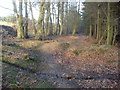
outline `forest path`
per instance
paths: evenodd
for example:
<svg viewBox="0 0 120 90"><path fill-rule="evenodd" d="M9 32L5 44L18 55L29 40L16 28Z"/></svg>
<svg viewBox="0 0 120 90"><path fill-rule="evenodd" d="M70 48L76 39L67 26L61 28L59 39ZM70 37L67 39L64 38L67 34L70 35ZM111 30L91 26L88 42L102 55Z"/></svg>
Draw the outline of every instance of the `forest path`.
<svg viewBox="0 0 120 90"><path fill-rule="evenodd" d="M106 60L117 60L117 52L115 48L113 51L109 51L109 49L108 48L108 52L100 49L102 48L98 46L100 45L94 44L94 39L89 42L84 41L88 39L89 38L83 35L78 35L80 36L66 36L58 37L52 40L50 40L42 45L38 45L35 49L38 51L40 51L40 53L37 53L38 58L41 58L45 61L44 62L39 64L42 66L44 74L45 73L52 74L58 76L58 78L55 77L44 77L50 82L57 88L70 88L95 87L117 87L118 74L117 63L110 64L106 63ZM83 50L84 52L84 48L86 53L82 52L84 53L82 54L87 56L83 57L82 56L73 54L73 51L79 50ZM106 56L101 53L110 53L110 55ZM96 45L94 48L90 46L92 45ZM111 57L111 53L113 54L112 57ZM99 49L101 50L99 54ZM94 52L94 53L92 56L91 54ZM59 78L60 77L65 77L63 78ZM98 51L97 50L98 47L99 48ZM97 54L98 52L98 56L96 56ZM96 50L96 52L93 51ZM113 55L115 54L116 52L116 55ZM109 59L110 56L111 58ZM107 47L109 47L108 45ZM96 46L97 48L95 48Z"/></svg>
<svg viewBox="0 0 120 90"><path fill-rule="evenodd" d="M65 51L61 49L61 45L64 44L68 43L72 45L73 44L75 44L75 43L75 42L79 41L79 43L81 43L81 47L82 45L83 47L83 42L84 38L83 37L85 36L79 36L81 37L75 36L64 36L66 37L61 37L57 38L54 40L47 40L50 42L46 43L42 44L44 45L38 45L35 49L38 51L40 51L40 53L38 53L37 54L35 50L34 54L36 53L36 55L38 58L42 58L44 61L43 63L39 63L42 64L39 66L42 66L44 74L45 73L46 73L50 74L48 73L58 76L60 76L57 78L51 77L47 77L47 79L51 82L52 80L52 82L56 88L71 88L80 87L80 85L78 85L74 79L68 79L70 78L74 78L70 76L72 75L70 74L74 71L71 71L67 66L67 68L61 63L62 59L62 58L59 54L63 53ZM77 43L74 46L78 47L78 44L80 47L80 44ZM65 77L63 78L59 78L59 77Z"/></svg>
<svg viewBox="0 0 120 90"><path fill-rule="evenodd" d="M106 59L107 60L106 56L105 59L100 56L104 56L102 54L97 56L95 56L98 52L99 51L95 52L93 48L91 48L91 45L94 45L93 40L89 42L84 41L88 39L89 38L83 35L78 35L80 36L66 36L58 37L52 40L43 41L46 42L37 46L36 46L32 52L34 55L41 59L43 59L44 62L40 63L40 67L42 68L42 72L45 73L54 75L57 77L49 76L42 76L45 78L50 82L57 88L73 88L92 87L109 87L110 84L111 86L111 83L114 83L111 87L116 87L117 77L117 63L113 64L106 64L106 61L102 61ZM73 51L79 50L83 50L86 49L87 54L82 53L87 56L83 57L82 56L73 54ZM93 53L92 52L96 53L94 55L95 58L92 59L89 55L89 54ZM116 55L112 57L115 59L117 59ZM104 86L104 82L109 84ZM99 56L101 60L98 63L99 58ZM104 53L104 49L102 52ZM95 44L96 46L98 45L96 44ZM37 53L35 52L38 51ZM105 72L107 73L104 73ZM61 78L62 77L64 78Z"/></svg>
<svg viewBox="0 0 120 90"><path fill-rule="evenodd" d="M43 41L28 39L18 39L14 37L8 37L8 32L7 35L5 33L3 41L3 45L5 44L6 49L5 47L4 51L6 55L11 55L12 60L16 60L16 63L27 68L29 69L33 68L35 70L37 66L37 76L36 80L39 80L39 78L44 78L48 80L54 87L59 88L103 88L108 88L112 87L116 88L118 84L118 51L116 47L107 45L100 45L96 44L95 40L90 38L90 37L84 35L68 36L53 37L52 40L43 40ZM30 61L25 61L25 56L23 55L25 51L31 56L33 56L37 58L37 59L38 60L29 62ZM21 65L21 60L25 64ZM33 75L32 79L34 77L34 73ZM35 86L38 87L39 85ZM11 48L10 50L8 49Z"/></svg>

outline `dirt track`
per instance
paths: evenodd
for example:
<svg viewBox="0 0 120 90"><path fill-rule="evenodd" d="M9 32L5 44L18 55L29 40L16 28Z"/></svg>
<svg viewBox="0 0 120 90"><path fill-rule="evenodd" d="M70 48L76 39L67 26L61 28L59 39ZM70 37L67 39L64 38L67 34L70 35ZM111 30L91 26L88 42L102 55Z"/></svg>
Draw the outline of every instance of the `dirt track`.
<svg viewBox="0 0 120 90"><path fill-rule="evenodd" d="M38 74L42 72L42 73L46 73L46 75L39 76L40 78L42 77L48 80L54 86L57 88L101 88L114 88L118 86L118 63L115 63L117 62L110 64L105 62L108 60L114 59L117 60L118 58L117 56L118 52L116 48L108 49L106 49L110 54L106 56L97 52L97 51L92 51L91 46L92 44L85 42L85 40L87 37L83 35L78 35L80 36L64 36L53 38L53 40L48 40L42 44L36 44L35 48L29 49L26 48L25 50L26 50L31 54L37 57L38 60L42 58L43 62L39 64L38 68L42 68L37 72ZM10 43L14 43L16 44L20 42L25 44L22 46L20 47L24 48L28 45L29 46L28 42L30 41L31 43L31 40L22 40L15 38L11 37L13 38L8 37L10 38L4 38L3 42L6 44ZM75 49L78 50L82 49L86 49L86 50L86 52L82 52L80 55L76 55L70 51L75 50ZM100 46L99 47L95 47L95 50L97 50ZM91 49L91 50L89 53L87 50L88 50ZM84 56L87 55L88 53L88 56ZM53 75L48 75L51 74ZM64 78L59 78L62 77Z"/></svg>
<svg viewBox="0 0 120 90"><path fill-rule="evenodd" d="M58 78L55 77L55 78L51 76L52 77L44 77L48 80L53 83L56 88L76 88L96 87L94 88L103 87L117 87L118 74L117 69L117 63L111 64L105 64L107 63L103 61L89 60L83 60L80 56L76 56L73 54L70 56L66 56L66 53L70 53L67 51L75 49L81 49L81 48L90 46L90 44L85 45L87 44L83 40L87 37L80 35L82 36L68 36L56 38L54 41L50 41L49 43L46 43L41 46L41 45L36 48L34 48L38 51L40 51L40 53L33 52L39 58L41 58L45 61L41 64L44 73L49 73L54 75L59 76ZM59 46L64 43L69 43L70 45L70 47L65 50L64 50ZM117 55L112 57L116 57L117 59ZM65 77L63 78L59 78L59 77ZM98 59L99 60L101 57Z"/></svg>

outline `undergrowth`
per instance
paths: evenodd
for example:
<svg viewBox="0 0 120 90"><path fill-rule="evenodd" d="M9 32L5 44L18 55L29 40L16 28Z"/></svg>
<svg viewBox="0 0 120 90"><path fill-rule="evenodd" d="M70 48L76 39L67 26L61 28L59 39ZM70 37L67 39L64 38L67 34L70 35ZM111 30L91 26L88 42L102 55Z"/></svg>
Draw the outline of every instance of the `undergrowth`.
<svg viewBox="0 0 120 90"><path fill-rule="evenodd" d="M65 50L70 47L70 44L68 43L64 43L60 44L60 47L64 50Z"/></svg>

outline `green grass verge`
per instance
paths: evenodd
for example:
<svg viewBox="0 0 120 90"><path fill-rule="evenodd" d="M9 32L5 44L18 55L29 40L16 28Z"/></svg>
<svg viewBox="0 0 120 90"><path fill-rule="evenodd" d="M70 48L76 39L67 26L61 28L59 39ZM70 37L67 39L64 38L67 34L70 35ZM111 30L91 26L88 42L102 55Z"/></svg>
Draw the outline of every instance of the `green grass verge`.
<svg viewBox="0 0 120 90"><path fill-rule="evenodd" d="M99 53L104 54L108 52L102 48L99 48L98 51Z"/></svg>
<svg viewBox="0 0 120 90"><path fill-rule="evenodd" d="M87 51L85 49L81 50L76 50L76 49L71 52L75 54L75 55L79 55L81 53Z"/></svg>
<svg viewBox="0 0 120 90"><path fill-rule="evenodd" d="M9 46L5 45L4 47L3 45L3 53L2 58L3 56L2 60L5 61L6 61L13 64L17 65L21 67L30 69L34 71L37 71L41 69L38 68L39 64L42 60L39 59L34 56L29 54L27 51L19 49L18 47Z"/></svg>
<svg viewBox="0 0 120 90"><path fill-rule="evenodd" d="M111 63L120 62L120 60L110 60L108 61L105 62Z"/></svg>
<svg viewBox="0 0 120 90"><path fill-rule="evenodd" d="M36 74L23 71L24 70L20 70L20 69L5 63L2 63L3 65L2 71L3 75L2 80L3 78L3 86L7 87L8 88L52 88L53 86L43 78L41 78L41 77L36 75Z"/></svg>
<svg viewBox="0 0 120 90"><path fill-rule="evenodd" d="M61 45L60 43L60 47L63 49L61 50L65 50L70 47L70 44L68 43L63 43Z"/></svg>

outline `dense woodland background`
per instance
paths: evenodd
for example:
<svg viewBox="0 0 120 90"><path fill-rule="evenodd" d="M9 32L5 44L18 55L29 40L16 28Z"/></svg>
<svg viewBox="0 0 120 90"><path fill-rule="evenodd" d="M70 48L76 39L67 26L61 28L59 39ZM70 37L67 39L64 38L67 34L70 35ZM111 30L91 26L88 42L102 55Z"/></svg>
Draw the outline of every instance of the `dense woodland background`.
<svg viewBox="0 0 120 90"><path fill-rule="evenodd" d="M34 0L19 0L22 2L18 2L18 0L12 0L13 10L10 10L15 14L8 16L4 17L0 17L0 28L1 26L0 36L2 40L2 44L0 48L2 50L0 53L0 62L2 62L2 87L5 88L114 88L120 88L119 81L120 80L119 73L120 69L119 68L120 59L119 57L120 35L120 2L81 2L80 0L77 2L60 2L45 2L45 0L39 0L39 2L31 2ZM2 7L5 11L8 8ZM35 13L36 10L39 13Z"/></svg>
<svg viewBox="0 0 120 90"><path fill-rule="evenodd" d="M14 10L14 14L13 16L9 16L4 18L2 16L1 20L4 20L16 23L17 31L17 37L20 38L26 38L31 37L29 34L28 36L28 31L30 31L31 29L32 34L32 38L33 37L36 39L47 39L48 36L57 35L73 35L83 33L90 36L95 38L98 41L95 43L104 44L114 45L118 42L119 42L120 37L119 30L119 22L120 16L119 18L120 4L117 2L72 2L44 2L44 0L41 2L34 2L23 0L20 2L19 3L14 0L13 1ZM39 17L37 21L34 17L36 13L33 13L33 8L36 8L39 7Z"/></svg>

